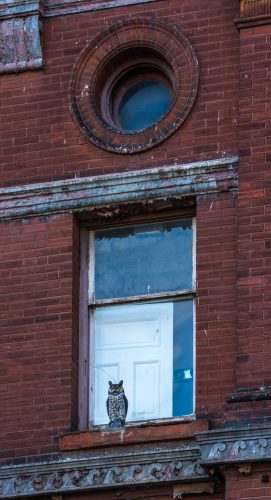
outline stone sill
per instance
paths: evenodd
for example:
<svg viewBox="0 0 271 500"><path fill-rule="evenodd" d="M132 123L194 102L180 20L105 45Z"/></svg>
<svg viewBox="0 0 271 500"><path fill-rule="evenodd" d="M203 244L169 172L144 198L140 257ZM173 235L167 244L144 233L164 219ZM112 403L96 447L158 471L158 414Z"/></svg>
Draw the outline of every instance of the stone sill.
<svg viewBox="0 0 271 500"><path fill-rule="evenodd" d="M127 425L124 429L111 431L108 427L104 426L81 432L72 433L61 436L59 442L59 448L61 452L67 451L106 447L111 446L148 443L149 442L194 438L195 433L208 431L208 420L191 421L166 422L144 423L137 425Z"/></svg>
<svg viewBox="0 0 271 500"><path fill-rule="evenodd" d="M244 17L241 17L235 20L235 23L238 29L255 27L258 26L269 24L271 24L271 12L269 13L263 14Z"/></svg>

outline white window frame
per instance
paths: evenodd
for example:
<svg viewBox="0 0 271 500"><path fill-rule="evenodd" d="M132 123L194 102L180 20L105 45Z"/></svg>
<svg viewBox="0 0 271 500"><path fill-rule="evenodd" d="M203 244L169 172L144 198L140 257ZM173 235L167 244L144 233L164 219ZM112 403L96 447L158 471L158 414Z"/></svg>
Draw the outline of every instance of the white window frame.
<svg viewBox="0 0 271 500"><path fill-rule="evenodd" d="M188 290L182 290L175 292L157 293L146 296L136 296L118 299L93 300L94 290L94 239L95 231L101 228L101 226L89 228L84 226L81 233L81 246L80 307L80 325L79 380L79 430L82 430L93 427L93 415L94 393L93 378L92 374L94 369L94 350L92 347L94 344L94 328L91 323L92 317L89 309L107 305L131 303L140 303L149 302L153 300L169 298L175 299L178 298L193 298L193 329L192 333L193 337L193 413L184 417L188 419L194 418L195 410L196 366L196 252L196 216L189 214L181 214L171 216L146 220L143 223L147 224L151 222L170 221L175 219L192 218L192 288ZM112 229L115 227L128 227L129 221L124 221L121 224L109 225L105 228ZM183 420L184 416L172 417L155 420L155 422L168 420L173 421ZM141 225L142 220L130 221L131 225ZM137 425L143 422L129 422L125 425ZM146 422L152 422L150 419ZM102 228L105 229L104 224Z"/></svg>

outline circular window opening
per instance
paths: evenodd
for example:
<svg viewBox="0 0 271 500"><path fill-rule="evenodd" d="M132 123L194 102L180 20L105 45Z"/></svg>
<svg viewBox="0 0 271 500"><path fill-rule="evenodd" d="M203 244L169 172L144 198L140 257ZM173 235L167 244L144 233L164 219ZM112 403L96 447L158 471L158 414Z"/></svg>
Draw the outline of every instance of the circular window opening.
<svg viewBox="0 0 271 500"><path fill-rule="evenodd" d="M113 89L111 97L111 114L114 125L121 130L125 132L137 132L145 129L151 126L163 117L169 109L173 101L173 90L170 82L161 72L149 71L145 71L138 73L136 71L130 72L118 81Z"/></svg>
<svg viewBox="0 0 271 500"><path fill-rule="evenodd" d="M190 43L176 28L157 21L139 18L117 23L98 35L82 52L75 67L70 87L70 105L73 115L86 139L103 149L116 153L129 154L145 151L157 145L173 134L183 123L192 109L198 89L198 63Z"/></svg>
<svg viewBox="0 0 271 500"><path fill-rule="evenodd" d="M173 68L156 50L147 48L143 51L136 46L117 54L104 64L104 72L98 73L95 87L102 90L95 94L94 104L105 123L120 133L129 134L139 133L153 126L165 116L173 103L176 80Z"/></svg>

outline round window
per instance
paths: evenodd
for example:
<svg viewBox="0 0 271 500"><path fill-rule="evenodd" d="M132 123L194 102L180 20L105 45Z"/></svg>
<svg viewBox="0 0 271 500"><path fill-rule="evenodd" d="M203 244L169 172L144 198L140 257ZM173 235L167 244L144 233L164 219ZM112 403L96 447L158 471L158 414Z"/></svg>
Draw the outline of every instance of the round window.
<svg viewBox="0 0 271 500"><path fill-rule="evenodd" d="M169 109L172 103L174 94L171 84L161 72L152 72L145 70L138 74L130 73L122 78L114 87L111 98L111 111L113 123L121 130L127 132L137 132L145 129L161 119Z"/></svg>
<svg viewBox="0 0 271 500"><path fill-rule="evenodd" d="M117 116L118 122L122 130L127 131L136 131L143 130L157 121L163 116L168 109L172 101L172 92L159 81L145 79L135 84L125 92L117 111Z"/></svg>
<svg viewBox="0 0 271 500"><path fill-rule="evenodd" d="M136 47L116 56L113 61L113 65L116 69L112 71L112 61L110 61L109 67L105 66L105 70L108 75L103 85L99 75L95 86L102 91L96 95L96 101L95 105L98 113L100 112L105 123L118 131L118 133L127 133L134 134L145 130L160 121L166 114L169 110L174 99L174 90L175 82L173 68L158 54L153 50L145 49L143 55Z"/></svg>
<svg viewBox="0 0 271 500"><path fill-rule="evenodd" d="M198 64L192 48L184 36L160 22L138 19L117 24L101 34L83 51L76 66L71 84L70 100L73 113L85 137L96 145L104 149L123 154L141 152L163 141L180 127L192 108L198 88Z"/></svg>

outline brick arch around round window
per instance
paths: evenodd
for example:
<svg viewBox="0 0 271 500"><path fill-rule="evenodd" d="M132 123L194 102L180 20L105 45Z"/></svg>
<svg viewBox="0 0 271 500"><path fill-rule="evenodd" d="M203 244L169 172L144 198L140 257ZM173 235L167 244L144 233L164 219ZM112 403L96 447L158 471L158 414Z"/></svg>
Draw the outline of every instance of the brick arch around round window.
<svg viewBox="0 0 271 500"><path fill-rule="evenodd" d="M195 53L190 43L180 30L174 26L159 21L146 18L138 18L116 23L101 33L89 43L80 54L73 71L70 86L70 106L73 116L85 138L98 147L115 153L126 154L138 153L150 149L168 138L181 126L191 111L195 101L198 89L199 75L198 63ZM155 73L157 80L166 84L172 94L172 100L168 109L153 123L142 129L130 132L124 131L114 119L117 104L114 100L114 95L123 94L121 86L127 85L134 75L147 78Z"/></svg>

